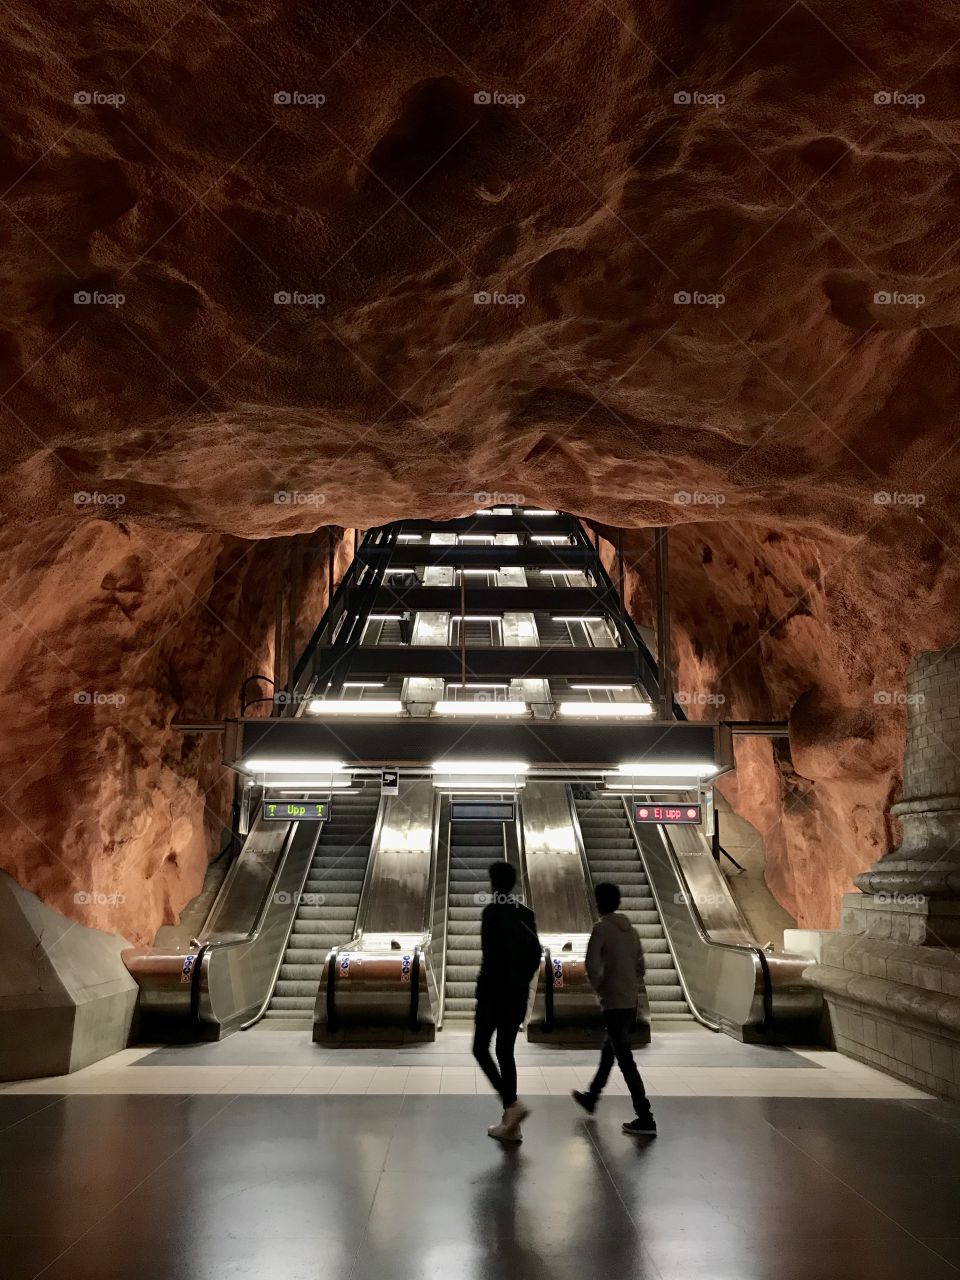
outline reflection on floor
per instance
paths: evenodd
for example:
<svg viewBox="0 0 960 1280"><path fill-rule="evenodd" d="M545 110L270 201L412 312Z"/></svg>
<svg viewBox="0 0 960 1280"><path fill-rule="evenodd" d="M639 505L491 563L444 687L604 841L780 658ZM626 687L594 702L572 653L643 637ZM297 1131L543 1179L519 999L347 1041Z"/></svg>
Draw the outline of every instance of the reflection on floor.
<svg viewBox="0 0 960 1280"><path fill-rule="evenodd" d="M446 1029L433 1044L391 1048L322 1048L312 1043L308 1032L280 1032L252 1029L214 1044L129 1050L70 1076L0 1086L0 1096L28 1094L148 1093L167 1094L330 1093L341 1094L487 1094L488 1087L470 1055L470 1032ZM928 1095L869 1067L827 1050L801 1050L743 1044L698 1026L655 1031L652 1044L636 1053L650 1096L821 1097L921 1099ZM565 1095L588 1080L597 1055L591 1048L562 1050L520 1042L517 1047L521 1093L527 1096ZM627 1092L615 1071L610 1087L613 1094Z"/></svg>
<svg viewBox="0 0 960 1280"><path fill-rule="evenodd" d="M960 1275L956 1190L960 1176L960 1109L932 1101L824 1098L661 1098L655 1103L661 1136L641 1143L619 1133L624 1103L611 1097L589 1121L565 1097L536 1098L521 1149L502 1150L483 1133L494 1109L489 1097L340 1096L25 1096L0 1094L0 1268L5 1280L578 1280L593 1276L621 1280L939 1280ZM824 1078L830 1072L806 1070L806 1078ZM144 1079L160 1073L127 1071Z"/></svg>

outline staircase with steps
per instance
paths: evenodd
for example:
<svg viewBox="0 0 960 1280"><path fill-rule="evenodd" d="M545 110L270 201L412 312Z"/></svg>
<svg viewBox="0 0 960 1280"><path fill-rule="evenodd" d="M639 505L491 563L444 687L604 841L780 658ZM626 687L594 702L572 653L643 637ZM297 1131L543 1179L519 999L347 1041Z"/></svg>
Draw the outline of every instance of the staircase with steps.
<svg viewBox="0 0 960 1280"><path fill-rule="evenodd" d="M539 646L546 649L574 647L574 643L567 623L558 621L548 613L538 612L534 614Z"/></svg>
<svg viewBox="0 0 960 1280"><path fill-rule="evenodd" d="M489 863L503 858L503 827L501 823L457 822L450 825L450 864L445 987L444 994L444 1024L449 1020L472 1019L475 1005L475 985L481 957L480 931L483 902L477 900L478 896L489 892Z"/></svg>
<svg viewBox="0 0 960 1280"><path fill-rule="evenodd" d="M695 1021L684 996L650 887L620 797L603 796L588 800L576 799L576 809L593 884L605 881L616 883L622 892L621 911L627 916L640 936L646 964L646 985L652 1019L661 1022L689 1022Z"/></svg>
<svg viewBox="0 0 960 1280"><path fill-rule="evenodd" d="M378 787L332 795L330 819L324 824L304 888L304 898L298 907L274 992L264 1017L264 1024L297 1028L311 1024L324 962L331 947L349 941L354 933L359 900L367 865L381 795ZM311 905L311 895L323 895L321 905Z"/></svg>

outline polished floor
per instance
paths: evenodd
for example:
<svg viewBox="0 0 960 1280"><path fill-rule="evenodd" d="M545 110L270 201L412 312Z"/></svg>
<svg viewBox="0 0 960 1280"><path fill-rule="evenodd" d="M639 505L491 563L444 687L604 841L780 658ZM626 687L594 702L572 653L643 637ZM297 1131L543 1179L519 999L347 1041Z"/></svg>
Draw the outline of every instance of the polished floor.
<svg viewBox="0 0 960 1280"><path fill-rule="evenodd" d="M312 1043L309 1032L280 1032L255 1029L213 1044L130 1049L73 1075L0 1086L0 1097L25 1094L235 1094L264 1093L370 1095L488 1095L488 1085L472 1061L469 1031L445 1030L434 1043L396 1048L322 1048ZM655 1032L652 1044L636 1053L650 1096L675 1097L819 1097L923 1099L928 1095L875 1069L830 1051L744 1045L696 1025L666 1027ZM597 1057L595 1048L563 1049L532 1045L521 1039L517 1052L521 1094L531 1097L565 1096L588 1080ZM616 1071L610 1085L612 1095L625 1095L625 1088Z"/></svg>
<svg viewBox="0 0 960 1280"><path fill-rule="evenodd" d="M477 1096L163 1095L34 1096L6 1093L0 1100L0 1272L6 1280L324 1280L535 1280L582 1280L587 1277L675 1280L927 1280L960 1276L960 1112L940 1102L886 1099L662 1097L655 1103L661 1136L643 1143L620 1134L623 1099L607 1098L594 1119L584 1118L565 1097L537 1098L520 1149L503 1150L483 1133L493 1111L490 1098Z"/></svg>

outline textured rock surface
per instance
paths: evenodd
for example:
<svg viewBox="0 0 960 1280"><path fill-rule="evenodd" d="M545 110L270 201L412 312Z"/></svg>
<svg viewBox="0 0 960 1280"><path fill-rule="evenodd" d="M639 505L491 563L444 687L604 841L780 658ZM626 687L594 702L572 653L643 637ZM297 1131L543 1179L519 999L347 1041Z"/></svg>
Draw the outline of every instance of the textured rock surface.
<svg viewBox="0 0 960 1280"><path fill-rule="evenodd" d="M681 679L700 692L725 691L730 714L792 716L793 766L773 765L768 745L747 744L733 795L751 821L771 829L773 887L802 923L831 923L843 889L889 839L882 813L895 783L903 711L873 696L896 693L910 651L956 640L957 335L956 16L923 5L746 3L484 6L463 2L268 3L40 5L11 0L3 30L6 78L1 97L3 513L5 667L0 863L59 909L74 911L63 863L98 891L130 894L119 920L83 912L88 922L143 937L196 886L204 842L198 796L211 784L223 808L210 745L183 744L166 726L187 703L208 715L233 698L237 678L265 659L271 620L257 602L281 552L239 541L471 509L478 494L519 493L614 526L680 523L676 593ZM95 681L127 697L122 725L73 731L73 692ZM476 292L523 295L523 304L474 302ZM525 97L523 103L475 101L477 92ZM924 102L874 101L896 90ZM276 294L324 295L285 303Z"/></svg>
<svg viewBox="0 0 960 1280"><path fill-rule="evenodd" d="M207 719L239 714L240 683L248 674L273 671L274 584L288 575L294 539L246 543L219 535L181 534L90 519L76 523L53 519L31 529L19 552L5 554L0 623L0 704L3 708L0 866L56 910L100 929L146 941L199 890L209 853L223 845L233 783L223 773L219 738L184 734L170 727L175 719ZM325 603L322 573L302 592L300 644Z"/></svg>

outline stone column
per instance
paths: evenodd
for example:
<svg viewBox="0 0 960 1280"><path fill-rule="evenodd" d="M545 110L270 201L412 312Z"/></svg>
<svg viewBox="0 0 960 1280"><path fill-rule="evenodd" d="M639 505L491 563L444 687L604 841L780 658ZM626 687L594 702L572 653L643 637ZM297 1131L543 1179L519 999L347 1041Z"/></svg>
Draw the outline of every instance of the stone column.
<svg viewBox="0 0 960 1280"><path fill-rule="evenodd" d="M845 895L839 932L824 935L821 962L805 971L804 978L825 992L837 1049L935 1092L960 1099L960 950L960 884L960 647L921 654L912 662L907 678L908 733L904 762L903 798L891 809L903 826L901 845L855 879L861 892Z"/></svg>
<svg viewBox="0 0 960 1280"><path fill-rule="evenodd" d="M912 663L907 676L908 729L904 761L903 797L891 810L902 824L903 838L900 846L856 878L856 883L865 894L874 896L870 911L885 912L891 928L885 936L923 945L948 946L960 943L960 646L943 651L922 653Z"/></svg>

